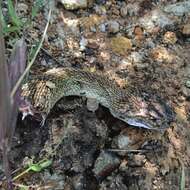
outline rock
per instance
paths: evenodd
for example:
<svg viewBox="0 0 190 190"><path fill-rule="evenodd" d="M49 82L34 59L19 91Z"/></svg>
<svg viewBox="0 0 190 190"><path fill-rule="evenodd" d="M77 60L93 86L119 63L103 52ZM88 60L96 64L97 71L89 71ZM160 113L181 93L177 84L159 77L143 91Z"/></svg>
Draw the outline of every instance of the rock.
<svg viewBox="0 0 190 190"><path fill-rule="evenodd" d="M106 178L106 180L103 180L100 184L100 188L99 186L98 190L131 190L128 187L128 185L126 185L125 180L126 180L125 177L124 177L120 174L116 174L118 175L113 175Z"/></svg>
<svg viewBox="0 0 190 190"><path fill-rule="evenodd" d="M93 26L91 26L90 29L90 31L96 33L96 28Z"/></svg>
<svg viewBox="0 0 190 190"><path fill-rule="evenodd" d="M144 41L145 45L144 44L145 48L149 49L147 48L153 48L151 49L155 48L156 45L155 44L152 39L153 38L147 38L145 42Z"/></svg>
<svg viewBox="0 0 190 190"><path fill-rule="evenodd" d="M119 23L116 21L109 21L108 24L108 31L111 33L117 33L119 30Z"/></svg>
<svg viewBox="0 0 190 190"><path fill-rule="evenodd" d="M132 167L138 167L143 166L146 161L145 156L146 155L142 155L138 154L136 155L134 155L130 156L129 160L128 161L128 165Z"/></svg>
<svg viewBox="0 0 190 190"><path fill-rule="evenodd" d="M80 44L80 50L83 51L84 51L88 43L87 39L82 36L79 44Z"/></svg>
<svg viewBox="0 0 190 190"><path fill-rule="evenodd" d="M73 177L72 184L75 190L81 190L85 189L86 185L86 181L85 177L81 174L77 174L79 175Z"/></svg>
<svg viewBox="0 0 190 190"><path fill-rule="evenodd" d="M99 25L99 30L104 33L106 32L106 27L105 23L103 23Z"/></svg>
<svg viewBox="0 0 190 190"><path fill-rule="evenodd" d="M114 140L117 148L122 149L128 149L129 147L129 145L131 142L130 138L126 135L125 134L121 134L114 139Z"/></svg>
<svg viewBox="0 0 190 190"><path fill-rule="evenodd" d="M98 108L99 106L99 102L94 98L87 98L87 105L86 105L89 111L95 112Z"/></svg>
<svg viewBox="0 0 190 190"><path fill-rule="evenodd" d="M190 1L188 0L186 1L180 2L173 4L172 4L165 6L163 10L168 13L171 13L177 16L184 16L182 15L186 14L190 15Z"/></svg>
<svg viewBox="0 0 190 190"><path fill-rule="evenodd" d="M46 182L46 184L49 184L49 189L56 189L54 190L59 189L64 189L65 185L65 179L66 179L64 175L65 174L59 174L59 172L51 174L49 173L51 172L45 171L44 176L43 174L43 178Z"/></svg>
<svg viewBox="0 0 190 190"><path fill-rule="evenodd" d="M130 56L129 55L129 59L132 63L137 64L139 63L142 64L144 58L144 54L143 53L145 52L132 52Z"/></svg>
<svg viewBox="0 0 190 190"><path fill-rule="evenodd" d="M118 18L120 16L120 12L117 6L112 6L112 10L111 8L112 12L113 18Z"/></svg>
<svg viewBox="0 0 190 190"><path fill-rule="evenodd" d="M87 6L87 0L61 0L60 2L64 5L65 9L69 10L73 10L81 8L86 8Z"/></svg>
<svg viewBox="0 0 190 190"><path fill-rule="evenodd" d="M187 24L183 26L182 33L185 35L190 35L190 24Z"/></svg>
<svg viewBox="0 0 190 190"><path fill-rule="evenodd" d="M157 61L160 62L172 63L174 59L173 53L172 55L167 48L160 46L158 46L156 47L153 49L152 48L151 54L152 58Z"/></svg>
<svg viewBox="0 0 190 190"><path fill-rule="evenodd" d="M163 28L168 25L173 25L174 23L174 21L172 20L167 16L160 10L156 10L158 9L151 11L151 12L146 14L144 17L139 19L139 23L141 23L143 27L147 30L152 30L156 27Z"/></svg>
<svg viewBox="0 0 190 190"><path fill-rule="evenodd" d="M97 5L94 7L96 14L101 15L106 15L106 10L105 6Z"/></svg>
<svg viewBox="0 0 190 190"><path fill-rule="evenodd" d="M127 6L128 15L131 16L137 16L139 12L140 8L139 3L134 2L132 3L128 3Z"/></svg>
<svg viewBox="0 0 190 190"><path fill-rule="evenodd" d="M187 88L190 88L190 80L187 80L185 85L186 85Z"/></svg>
<svg viewBox="0 0 190 190"><path fill-rule="evenodd" d="M63 34L64 36L66 32L72 32L72 34L76 35L74 36L79 36L79 32L80 34L78 24L79 24L77 20L75 19L65 19L64 24L64 28L62 24L58 24L57 30L59 33L60 37L64 38L63 37Z"/></svg>
<svg viewBox="0 0 190 190"><path fill-rule="evenodd" d="M106 2L106 0L96 0L96 3L99 4L105 4Z"/></svg>
<svg viewBox="0 0 190 190"><path fill-rule="evenodd" d="M132 44L131 40L127 38L122 36L117 36L119 37L115 37L111 39L111 45L110 43L112 51L117 54L125 55L129 52L128 51L132 49Z"/></svg>
<svg viewBox="0 0 190 190"><path fill-rule="evenodd" d="M167 44L175 44L177 42L177 38L175 33L173 32L167 31L164 35L163 42Z"/></svg>
<svg viewBox="0 0 190 190"><path fill-rule="evenodd" d="M104 151L102 151L96 161L94 167L93 171L95 175L98 179L101 179L107 176L119 166L120 162L120 160L115 154L106 152Z"/></svg>
<svg viewBox="0 0 190 190"><path fill-rule="evenodd" d="M24 16L21 14L25 13L23 14L27 14L28 9L28 5L24 3L18 3L17 6L17 11L18 15L22 16L20 15Z"/></svg>
<svg viewBox="0 0 190 190"><path fill-rule="evenodd" d="M96 32L96 28L101 24L105 22L105 17L103 16L93 15L88 16L90 17L85 17L81 18L80 23L80 27L84 28L83 29L83 30L87 30L90 29L91 31L94 30L93 32Z"/></svg>
<svg viewBox="0 0 190 190"><path fill-rule="evenodd" d="M100 46L100 44L99 43L95 41L90 41L89 39L87 46L89 48L95 50L99 48Z"/></svg>
<svg viewBox="0 0 190 190"><path fill-rule="evenodd" d="M135 39L140 40L142 40L144 37L143 29L141 27L137 26L134 28Z"/></svg>
<svg viewBox="0 0 190 190"><path fill-rule="evenodd" d="M128 13L128 9L126 5L122 7L121 6L120 13L122 17L126 17Z"/></svg>

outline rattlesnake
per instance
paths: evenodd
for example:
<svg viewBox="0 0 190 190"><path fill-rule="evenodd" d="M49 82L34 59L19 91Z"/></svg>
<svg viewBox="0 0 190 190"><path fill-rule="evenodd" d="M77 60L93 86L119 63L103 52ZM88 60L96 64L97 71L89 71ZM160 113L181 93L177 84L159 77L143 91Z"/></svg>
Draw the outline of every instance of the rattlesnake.
<svg viewBox="0 0 190 190"><path fill-rule="evenodd" d="M24 105L20 106L20 110L23 112L23 116L30 114L40 113L44 116L44 120L59 99L65 96L83 96L87 98L95 100L103 106L107 107L112 115L117 118L125 122L130 125L143 128L161 130L159 129L167 128L169 124L173 119L173 113L169 105L162 100L156 96L144 94L139 92L135 92L130 89L123 89L114 81L109 79L102 74L93 73L86 71L78 69L70 68L54 68L56 69L51 69L41 75L34 77L25 84L23 85L22 90L21 96L25 103Z"/></svg>

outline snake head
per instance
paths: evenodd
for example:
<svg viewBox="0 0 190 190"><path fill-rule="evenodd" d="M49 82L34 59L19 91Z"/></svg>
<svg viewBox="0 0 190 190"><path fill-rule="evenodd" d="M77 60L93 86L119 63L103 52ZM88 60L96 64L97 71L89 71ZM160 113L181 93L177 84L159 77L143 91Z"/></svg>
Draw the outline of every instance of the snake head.
<svg viewBox="0 0 190 190"><path fill-rule="evenodd" d="M30 83L27 83L22 86L22 88L21 97L22 101L19 106L19 109L22 113L22 118L23 120L26 116L31 115L35 117L37 121L38 120L42 120L41 125L44 125L46 117L50 111L51 105L49 99L51 98L50 87L47 85L50 84L46 81L42 79L37 79L39 80L31 80Z"/></svg>
<svg viewBox="0 0 190 190"><path fill-rule="evenodd" d="M168 103L160 98L160 97L144 93L140 96L130 97L125 97L125 101L122 100L120 105L117 110L113 111L111 110L112 114L116 117L130 125L143 128L159 130L167 128L172 121L174 121L174 113Z"/></svg>
<svg viewBox="0 0 190 190"><path fill-rule="evenodd" d="M19 107L19 111L22 113L22 120L24 120L26 116L31 115L33 116L34 114L32 107L32 106L29 101L25 100L22 96Z"/></svg>

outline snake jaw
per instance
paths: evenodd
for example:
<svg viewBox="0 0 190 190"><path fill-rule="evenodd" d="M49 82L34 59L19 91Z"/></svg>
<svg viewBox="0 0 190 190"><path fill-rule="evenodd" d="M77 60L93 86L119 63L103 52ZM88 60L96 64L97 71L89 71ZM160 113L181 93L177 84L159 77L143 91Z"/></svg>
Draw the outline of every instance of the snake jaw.
<svg viewBox="0 0 190 190"><path fill-rule="evenodd" d="M33 116L34 114L32 107L32 106L27 100L23 100L21 105L19 106L19 110L22 114L22 120L24 120L26 116L31 115Z"/></svg>
<svg viewBox="0 0 190 190"><path fill-rule="evenodd" d="M40 119L36 116L39 114L41 115L42 121L42 125L44 125L45 121L44 123L46 116L46 114L44 114L34 108L34 106L26 99L24 97L21 101L20 105L19 106L19 110L22 114L22 120L23 120L29 115L33 116L34 117Z"/></svg>

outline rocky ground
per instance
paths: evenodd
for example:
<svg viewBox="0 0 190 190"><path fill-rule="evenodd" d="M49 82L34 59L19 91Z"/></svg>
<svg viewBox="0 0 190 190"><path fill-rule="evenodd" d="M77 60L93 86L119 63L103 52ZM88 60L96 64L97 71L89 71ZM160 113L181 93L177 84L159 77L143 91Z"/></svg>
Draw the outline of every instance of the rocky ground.
<svg viewBox="0 0 190 190"><path fill-rule="evenodd" d="M47 157L53 161L49 167L40 172L27 174L15 181L17 187L22 184L35 189L96 190L147 190L151 189L160 190L180 189L185 183L185 189L190 189L190 114L190 5L190 1L164 0L128 0L124 1L108 0L91 0L87 1L79 1L75 4L70 1L51 2L52 12L50 23L44 44L36 61L31 70L31 74L35 74L56 66L69 66L98 72L102 72L117 81L121 87L125 87L129 84L135 87L158 95L171 104L176 115L175 120L167 130L163 133L140 129L129 126L113 117L106 108L101 107L94 113L88 112L85 104L72 110L64 111L57 107L54 108L48 118L44 127L40 127L40 123L31 117L23 121L19 115L16 131L13 141L11 160L12 169L17 171L17 176L31 160L35 162ZM32 30L25 31L29 47L35 42L40 40L45 27L49 7L46 5L33 22ZM30 9L31 2L21 1L17 4L25 10L23 14L27 14Z"/></svg>

